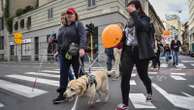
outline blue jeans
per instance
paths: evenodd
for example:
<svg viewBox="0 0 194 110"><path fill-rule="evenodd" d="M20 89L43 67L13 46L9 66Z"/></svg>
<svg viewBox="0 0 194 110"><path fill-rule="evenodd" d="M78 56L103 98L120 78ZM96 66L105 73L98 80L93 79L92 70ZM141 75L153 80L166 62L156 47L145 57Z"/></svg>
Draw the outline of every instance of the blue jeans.
<svg viewBox="0 0 194 110"><path fill-rule="evenodd" d="M108 71L112 70L112 61L115 60L114 56L114 52L113 48L107 48L106 47L105 52L107 56L107 69Z"/></svg>
<svg viewBox="0 0 194 110"><path fill-rule="evenodd" d="M170 59L170 52L167 51L165 54L166 60L167 63Z"/></svg>
<svg viewBox="0 0 194 110"><path fill-rule="evenodd" d="M179 52L177 51L173 51L172 55L173 53L173 64L174 64L178 65L179 59L178 55L179 57Z"/></svg>

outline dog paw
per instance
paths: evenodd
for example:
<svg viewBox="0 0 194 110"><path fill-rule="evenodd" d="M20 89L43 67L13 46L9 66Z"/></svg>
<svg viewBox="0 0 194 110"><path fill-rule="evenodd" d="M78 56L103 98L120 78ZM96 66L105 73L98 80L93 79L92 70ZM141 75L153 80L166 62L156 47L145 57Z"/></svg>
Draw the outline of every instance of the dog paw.
<svg viewBox="0 0 194 110"><path fill-rule="evenodd" d="M101 99L97 99L96 102L97 103L102 102L102 100Z"/></svg>
<svg viewBox="0 0 194 110"><path fill-rule="evenodd" d="M108 95L107 95L104 100L104 102L108 102L110 96Z"/></svg>

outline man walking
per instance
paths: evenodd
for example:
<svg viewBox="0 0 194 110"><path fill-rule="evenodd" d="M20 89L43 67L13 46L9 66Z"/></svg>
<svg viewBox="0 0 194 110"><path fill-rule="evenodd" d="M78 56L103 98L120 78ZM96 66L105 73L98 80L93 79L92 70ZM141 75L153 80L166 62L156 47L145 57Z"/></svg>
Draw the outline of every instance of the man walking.
<svg viewBox="0 0 194 110"><path fill-rule="evenodd" d="M179 49L181 46L181 42L177 39L177 35L174 41L173 39L171 43L171 47L173 58L173 65L176 65L177 66L179 62L179 57L178 59L179 53Z"/></svg>

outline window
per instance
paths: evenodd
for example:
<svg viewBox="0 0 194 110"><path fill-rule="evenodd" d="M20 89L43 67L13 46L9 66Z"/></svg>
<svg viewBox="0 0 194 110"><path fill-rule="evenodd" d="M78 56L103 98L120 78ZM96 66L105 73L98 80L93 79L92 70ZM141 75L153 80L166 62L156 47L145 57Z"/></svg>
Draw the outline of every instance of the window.
<svg viewBox="0 0 194 110"><path fill-rule="evenodd" d="M4 24L3 19L4 18L0 17L0 31L4 29Z"/></svg>
<svg viewBox="0 0 194 110"><path fill-rule="evenodd" d="M96 0L88 0L88 7L95 6L96 4Z"/></svg>
<svg viewBox="0 0 194 110"><path fill-rule="evenodd" d="M51 9L48 9L48 19L53 18L53 8L49 8Z"/></svg>
<svg viewBox="0 0 194 110"><path fill-rule="evenodd" d="M20 26L23 30L24 26L24 20L23 18L20 22Z"/></svg>
<svg viewBox="0 0 194 110"><path fill-rule="evenodd" d="M16 21L14 25L14 28L16 32L18 29L18 21Z"/></svg>
<svg viewBox="0 0 194 110"><path fill-rule="evenodd" d="M24 43L26 44L22 44L22 50L23 56L30 56L31 54L31 43Z"/></svg>
<svg viewBox="0 0 194 110"><path fill-rule="evenodd" d="M2 36L0 36L0 50L3 50L4 48L4 37Z"/></svg>
<svg viewBox="0 0 194 110"><path fill-rule="evenodd" d="M27 19L27 29L30 29L31 25L31 19L30 15Z"/></svg>

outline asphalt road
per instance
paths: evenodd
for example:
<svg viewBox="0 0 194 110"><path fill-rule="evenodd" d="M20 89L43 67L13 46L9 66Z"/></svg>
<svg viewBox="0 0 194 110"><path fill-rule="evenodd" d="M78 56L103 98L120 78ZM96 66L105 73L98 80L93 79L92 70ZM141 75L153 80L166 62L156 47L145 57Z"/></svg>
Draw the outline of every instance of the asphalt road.
<svg viewBox="0 0 194 110"><path fill-rule="evenodd" d="M0 66L0 110L70 110L74 102L66 102L61 104L55 105L52 104L52 100L57 96L56 89L58 84L59 76L58 69L56 64L43 64L40 68L40 65L35 63L1 63ZM152 103L145 102L145 98L146 94L145 89L135 70L134 71L133 76L131 80L131 87L129 109L132 110L190 110L194 110L194 62L193 58L187 57L181 57L181 63L179 67L174 67L170 64L162 63L160 72L156 72L150 71L150 77L153 83L153 99ZM116 81L112 81L111 78L109 81L111 97L107 103L97 103L90 107L87 103L87 98L83 97L80 97L78 103L77 110L114 110L117 104L121 102L120 84L120 80ZM36 76L38 78L36 88L32 91L33 84ZM92 69L97 70L102 69L105 67L95 67Z"/></svg>

